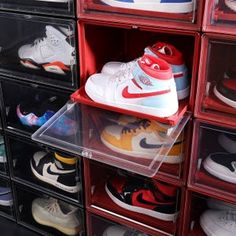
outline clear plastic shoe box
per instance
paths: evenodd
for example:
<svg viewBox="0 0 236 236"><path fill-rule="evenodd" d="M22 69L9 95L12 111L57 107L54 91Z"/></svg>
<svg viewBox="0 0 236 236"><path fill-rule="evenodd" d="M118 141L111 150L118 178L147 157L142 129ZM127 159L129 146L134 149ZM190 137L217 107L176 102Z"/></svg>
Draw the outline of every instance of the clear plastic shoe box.
<svg viewBox="0 0 236 236"><path fill-rule="evenodd" d="M42 83L60 87L77 88L77 60L76 56L75 21L68 19L49 18L41 16L0 12L0 26L2 30L0 42L0 74L13 77L24 80L31 81L37 83Z"/></svg>
<svg viewBox="0 0 236 236"><path fill-rule="evenodd" d="M61 16L72 17L75 15L75 1L73 0L57 0L53 1L49 0L28 0L24 1L18 0L0 0L0 9L3 10L9 11L10 9L11 11L28 12L38 14L59 15Z"/></svg>

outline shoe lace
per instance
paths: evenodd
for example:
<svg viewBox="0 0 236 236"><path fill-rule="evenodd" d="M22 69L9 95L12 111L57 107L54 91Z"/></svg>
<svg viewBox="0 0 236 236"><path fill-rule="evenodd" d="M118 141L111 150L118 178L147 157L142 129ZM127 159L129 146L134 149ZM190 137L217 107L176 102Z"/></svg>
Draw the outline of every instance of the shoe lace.
<svg viewBox="0 0 236 236"><path fill-rule="evenodd" d="M32 42L32 46L36 46L40 44L46 40L46 37L41 37L43 38L39 38L35 39L33 43Z"/></svg>
<svg viewBox="0 0 236 236"><path fill-rule="evenodd" d="M57 202L58 201L53 200L53 202L52 200L50 204L45 207L48 212L52 214L54 214L58 212L59 210L59 206Z"/></svg>
<svg viewBox="0 0 236 236"><path fill-rule="evenodd" d="M127 63L123 63L120 67L120 70L131 70L132 69L134 65L137 60L134 60Z"/></svg>
<svg viewBox="0 0 236 236"><path fill-rule="evenodd" d="M125 126L124 127L122 131L122 133L132 133L132 132L136 133L137 130L145 129L149 127L151 122L149 120L145 119L142 120L133 122L134 123L130 123Z"/></svg>
<svg viewBox="0 0 236 236"><path fill-rule="evenodd" d="M236 212L234 211L226 211L228 212L224 212L226 213L224 214L219 218L225 222L225 225L227 225L227 227L234 228L235 230L236 224Z"/></svg>

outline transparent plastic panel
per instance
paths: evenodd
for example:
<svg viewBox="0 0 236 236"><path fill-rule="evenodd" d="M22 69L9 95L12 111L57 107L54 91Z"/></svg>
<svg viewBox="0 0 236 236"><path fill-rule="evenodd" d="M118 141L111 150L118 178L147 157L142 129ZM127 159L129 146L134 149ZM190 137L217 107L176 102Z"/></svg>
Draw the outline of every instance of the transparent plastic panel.
<svg viewBox="0 0 236 236"><path fill-rule="evenodd" d="M60 236L65 235L75 235L80 236L84 235L84 215L82 209L69 203L39 192L26 188L21 185L15 184L16 197L18 206L17 207L17 221L27 226L43 235L56 235Z"/></svg>
<svg viewBox="0 0 236 236"><path fill-rule="evenodd" d="M82 204L82 193L81 166L80 159L71 155L55 150L50 150L49 148L43 147L31 142L27 139L20 138L8 136L8 140L11 156L11 161L12 171L13 177L23 182L33 185L37 188L41 187L47 191L53 192L58 194L71 200Z"/></svg>
<svg viewBox="0 0 236 236"><path fill-rule="evenodd" d="M8 76L10 75L19 79L28 80L38 83L50 84L55 86L66 87L76 87L77 75L75 37L75 21L53 18L49 18L31 15L8 13L0 12L0 26L2 30L2 36L0 39L0 73Z"/></svg>
<svg viewBox="0 0 236 236"><path fill-rule="evenodd" d="M234 235L236 231L235 224L235 216L236 205L229 202L225 202L215 198L209 197L203 195L192 193L190 198L190 205L189 207L190 211L189 215L186 216L188 221L186 227L188 227L187 231L189 236L193 236L197 235L199 236L214 235L220 234L218 235L227 235L227 233ZM224 227L229 224L232 227Z"/></svg>
<svg viewBox="0 0 236 236"><path fill-rule="evenodd" d="M130 172L100 164L99 163L90 161L89 166L91 187L91 207L98 208L102 211L108 211L110 214L125 218L129 221L134 221L139 222L147 227L152 227L157 233L161 232L174 235L177 231L178 225L177 225L179 214L179 210L181 190L177 187L157 180L144 177Z"/></svg>
<svg viewBox="0 0 236 236"><path fill-rule="evenodd" d="M89 221L88 223L89 227L88 232L89 230L89 235L104 236L102 235L110 236L114 236L115 233L123 235L122 234L132 235L135 236L135 235L142 236L148 236L148 234L141 233L141 232L133 228L130 228L124 225L121 225L117 223L113 222L101 217L95 215L90 213L88 213Z"/></svg>
<svg viewBox="0 0 236 236"><path fill-rule="evenodd" d="M226 195L236 196L236 169L235 165L236 159L236 130L230 129L225 127L221 127L200 123L199 126L199 136L197 142L197 146L196 159L192 162L195 166L196 170L194 177L194 182L206 186L208 189L211 188L213 192L218 190L222 192Z"/></svg>
<svg viewBox="0 0 236 236"><path fill-rule="evenodd" d="M235 27L236 23L236 4L234 0L209 0L211 3L211 10L212 8L211 17L211 24L223 27L226 26L230 26Z"/></svg>
<svg viewBox="0 0 236 236"><path fill-rule="evenodd" d="M157 122L153 120L143 119L109 111L76 103L73 103L69 101L58 113L36 132L32 135L32 139L76 154L84 157L148 176L152 176L156 174L164 159L175 142L186 124L190 118L190 114L186 114L177 126L168 126Z"/></svg>
<svg viewBox="0 0 236 236"><path fill-rule="evenodd" d="M3 100L4 106L4 124L7 129L17 131L23 132L27 134L31 134L40 127L56 113L66 102L68 100L69 94L65 92L59 91L55 89L49 89L46 87L35 85L36 84L19 83L7 81L1 81L2 93Z"/></svg>
<svg viewBox="0 0 236 236"><path fill-rule="evenodd" d="M225 115L230 118L235 118L236 114L235 108L236 106L236 100L234 86L235 86L236 66L235 60L234 56L236 52L236 45L235 41L224 39L215 39L211 37L208 40L208 50L206 58L207 58L206 66L204 74L205 74L205 92L203 96L202 109L205 113L206 112L218 115Z"/></svg>
<svg viewBox="0 0 236 236"><path fill-rule="evenodd" d="M0 172L4 173L5 174L8 172L8 168L7 161L8 163L6 148L5 140L3 135L0 131Z"/></svg>
<svg viewBox="0 0 236 236"><path fill-rule="evenodd" d="M16 11L29 12L41 14L58 15L70 16L74 16L75 0L28 0L24 1L20 0L0 0L0 9L5 10L11 10Z"/></svg>
<svg viewBox="0 0 236 236"><path fill-rule="evenodd" d="M155 1L151 3L143 1L135 1L109 0L82 0L81 4L81 11L85 13L92 13L94 14L98 12L108 13L116 17L120 17L120 16L132 18L137 17L141 17L145 19L149 19L156 20L154 19L162 20L166 19L171 20L177 22L183 22L196 23L198 13L199 9L199 3L202 1L194 0L187 0L179 2L171 1L173 2L167 1Z"/></svg>
<svg viewBox="0 0 236 236"><path fill-rule="evenodd" d="M10 181L3 178L0 178L0 215L6 215L12 217L14 217L14 204L12 190L11 188Z"/></svg>

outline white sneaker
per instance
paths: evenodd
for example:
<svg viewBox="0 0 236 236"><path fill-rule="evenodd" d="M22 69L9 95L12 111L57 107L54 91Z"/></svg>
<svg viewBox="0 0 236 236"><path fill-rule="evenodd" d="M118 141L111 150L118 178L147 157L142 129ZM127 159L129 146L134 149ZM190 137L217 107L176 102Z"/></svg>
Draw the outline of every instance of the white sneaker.
<svg viewBox="0 0 236 236"><path fill-rule="evenodd" d="M207 210L201 215L200 220L200 224L207 236L235 236L236 234L236 212L211 210Z"/></svg>
<svg viewBox="0 0 236 236"><path fill-rule="evenodd" d="M78 220L78 215L77 208L71 205L65 203L56 199L51 198L47 199L42 198L38 198L33 200L32 205L32 214L35 221L40 224L55 228L56 229L67 235L77 235L81 230L81 223L79 219Z"/></svg>
<svg viewBox="0 0 236 236"><path fill-rule="evenodd" d="M133 230L123 226L116 225L114 226L110 226L104 231L102 236L147 236L147 235Z"/></svg>
<svg viewBox="0 0 236 236"><path fill-rule="evenodd" d="M136 61L134 66L126 70L122 70L114 75L95 74L89 77L85 85L85 89L88 96L93 100L99 103L147 114L162 117L168 117L174 114L178 111L178 102L175 81L174 82L172 71L169 64L163 60L149 55L145 55L137 61Z"/></svg>
<svg viewBox="0 0 236 236"><path fill-rule="evenodd" d="M182 1L170 0L135 0L131 1L117 0L100 0L104 3L111 6L116 7L131 9L145 10L169 13L185 13L192 12L193 10L194 4L193 0L180 0Z"/></svg>
<svg viewBox="0 0 236 236"><path fill-rule="evenodd" d="M75 63L74 53L75 49L67 41L67 37L71 36L71 32L67 29L59 26L60 30L52 26L48 25L46 27L46 37L37 39L31 44L24 45L20 47L18 51L18 55L21 60L21 64L28 68L37 69L43 68L45 70L49 72L61 74L65 74L66 72L70 71L70 67Z"/></svg>

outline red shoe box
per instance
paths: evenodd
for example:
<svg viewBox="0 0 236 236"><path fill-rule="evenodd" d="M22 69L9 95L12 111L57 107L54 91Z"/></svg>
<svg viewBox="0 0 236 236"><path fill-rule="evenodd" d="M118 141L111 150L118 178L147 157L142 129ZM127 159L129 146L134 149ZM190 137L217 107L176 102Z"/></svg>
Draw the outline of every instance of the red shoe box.
<svg viewBox="0 0 236 236"><path fill-rule="evenodd" d="M166 221L162 220L143 214L130 211L121 207L113 202L107 194L105 190L105 182L112 176L113 176L121 170L108 167L104 165L100 165L99 163L88 161L90 160L84 160L85 169L85 175L86 185L89 190L85 191L87 200L86 205L88 210L94 213L101 212L105 215L115 216L117 222L122 223L122 219L126 219L127 224L131 222L136 222L137 225L142 225L143 229L146 233L146 229L152 229L151 235L159 235L158 232L163 231L164 234L168 233L173 234L177 233L178 227L178 223L182 214L182 210L180 210L180 214L176 222L170 221ZM180 188L180 195L182 199L183 192ZM180 203L178 201L176 208ZM181 206L183 205L181 202Z"/></svg>
<svg viewBox="0 0 236 236"><path fill-rule="evenodd" d="M80 60L80 84L83 86L90 75L100 72L104 64L110 61L117 61L128 62L143 55L143 51L145 47L152 45L158 41L166 42L174 45L182 52L189 72L189 78L191 78L191 86L189 98L180 102L180 107L179 112L168 119L164 119L155 117L155 119L172 125L177 123L179 119L186 110L193 111L195 100L196 79L197 75L199 53L200 41L199 33L187 31L182 31L163 29L143 27L139 28L139 30L133 29L131 25L126 24L126 25L114 23L90 22L80 20L78 23L80 42L79 49L81 59ZM145 114L125 110L93 102L87 97L83 88L83 87L73 95L73 100L80 101L80 102L105 109L112 110L139 116L145 117ZM84 37L80 37L80 35L84 35Z"/></svg>
<svg viewBox="0 0 236 236"><path fill-rule="evenodd" d="M203 31L207 32L211 32L227 34L231 34L236 35L235 27L236 25L236 12L231 9L225 4L225 0L218 0L220 1L212 0L205 1L206 2L203 21Z"/></svg>
<svg viewBox="0 0 236 236"><path fill-rule="evenodd" d="M223 153L225 154L230 153L226 150L228 149L226 145L235 137L236 133L235 129L228 125L222 125L218 123L201 120L194 120L194 125L191 157L190 164L188 184L189 188L201 193L206 194L210 194L217 197L223 199L221 200L235 201L236 191L235 184L227 181L225 181L210 173L204 168L204 161L210 154L215 153Z"/></svg>
<svg viewBox="0 0 236 236"><path fill-rule="evenodd" d="M226 36L214 34L204 34L202 37L202 43L201 56L198 80L195 111L194 112L195 117L213 121L220 122L236 127L236 112L234 108L225 103L217 97L214 93L214 89L217 84L218 83L223 80L227 80L229 76L227 73L235 67L235 60L234 56L236 52L236 36ZM230 79L234 79L233 77Z"/></svg>
<svg viewBox="0 0 236 236"><path fill-rule="evenodd" d="M89 20L95 20L107 22L115 22L120 23L131 24L135 28L144 25L154 27L152 26L159 27L176 29L200 30L202 21L202 17L205 3L205 0L193 0L193 11L188 13L167 13L151 11L143 10L132 9L128 9L120 7L114 7L107 5L103 4L100 0L82 0L77 3L78 8L77 13L79 18Z"/></svg>

